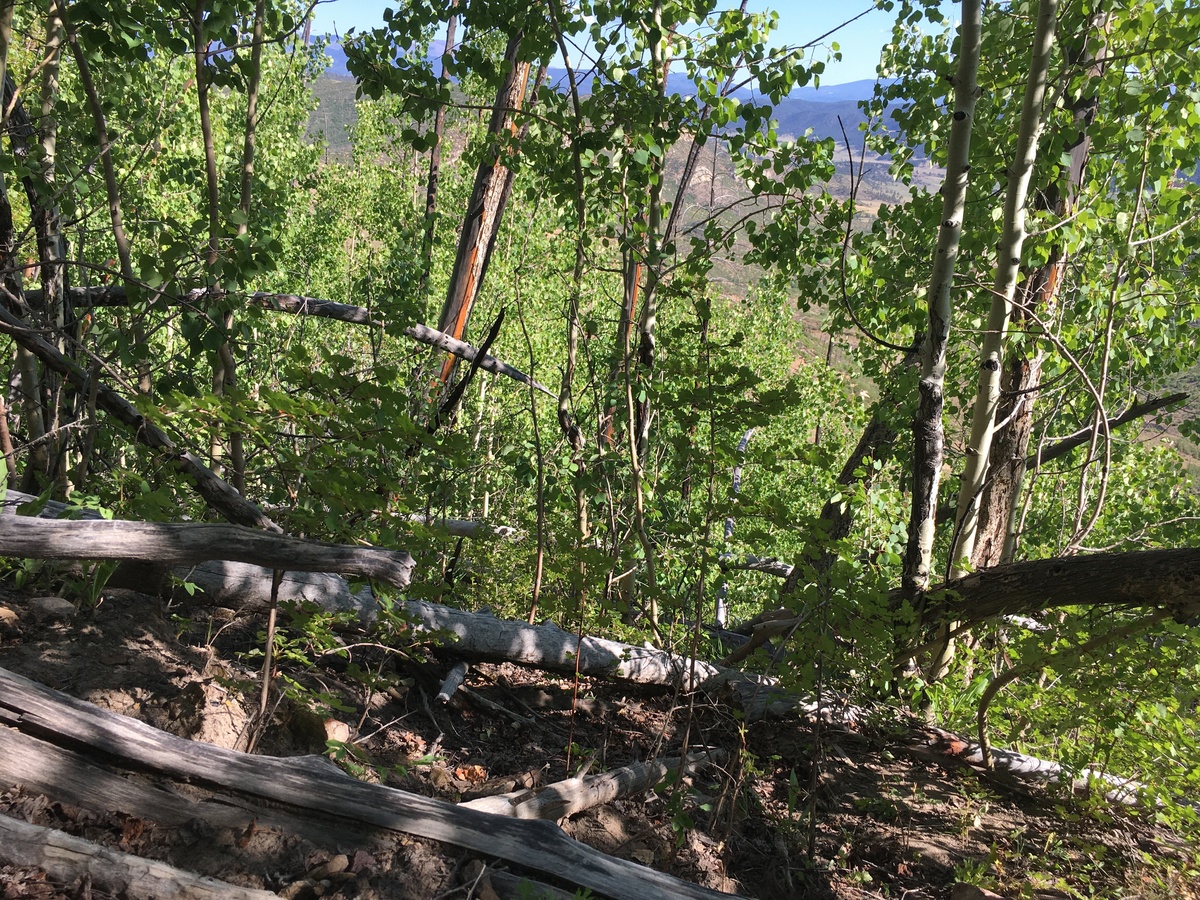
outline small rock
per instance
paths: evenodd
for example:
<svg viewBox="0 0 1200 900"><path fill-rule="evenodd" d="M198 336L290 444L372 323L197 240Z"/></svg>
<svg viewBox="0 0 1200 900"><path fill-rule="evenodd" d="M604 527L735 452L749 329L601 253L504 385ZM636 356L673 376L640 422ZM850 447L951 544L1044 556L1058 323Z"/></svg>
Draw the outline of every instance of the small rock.
<svg viewBox="0 0 1200 900"><path fill-rule="evenodd" d="M1006 900L1002 896L986 889L976 886L964 883L957 883L952 888L950 900Z"/></svg>
<svg viewBox="0 0 1200 900"><path fill-rule="evenodd" d="M320 895L318 892L316 883L307 879L304 879L291 883L280 892L280 896L286 900L313 900Z"/></svg>
<svg viewBox="0 0 1200 900"><path fill-rule="evenodd" d="M307 873L306 879L313 881L320 881L343 872L350 866L350 860L345 854L339 854L331 859L327 862L316 867Z"/></svg>
<svg viewBox="0 0 1200 900"><path fill-rule="evenodd" d="M0 606L0 633L14 633L19 631L19 616L11 609L4 606Z"/></svg>
<svg viewBox="0 0 1200 900"><path fill-rule="evenodd" d="M76 612L74 604L57 596L47 596L30 599L29 603L31 611L39 618L54 620L69 620L75 616Z"/></svg>

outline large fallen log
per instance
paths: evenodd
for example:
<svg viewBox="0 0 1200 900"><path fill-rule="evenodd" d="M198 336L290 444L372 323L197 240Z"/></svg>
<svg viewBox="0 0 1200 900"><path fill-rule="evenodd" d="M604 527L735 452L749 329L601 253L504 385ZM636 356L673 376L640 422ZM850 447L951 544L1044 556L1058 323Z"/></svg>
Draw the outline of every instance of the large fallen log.
<svg viewBox="0 0 1200 900"><path fill-rule="evenodd" d="M775 679L715 665L699 659L586 635L581 638L551 622L536 626L418 601L407 601L399 606L423 630L430 633L452 635L450 645L457 655L470 658L512 662L552 671L616 678L640 684L681 685L686 690L718 688L734 682L746 682L752 687L772 688L778 684Z"/></svg>
<svg viewBox="0 0 1200 900"><path fill-rule="evenodd" d="M249 755L175 737L137 721L107 712L0 668L0 724L59 747L81 749L110 766L234 794L286 810L303 811L314 819L347 820L355 825L406 833L463 847L535 870L606 896L666 900L670 898L716 898L730 896L691 884L650 868L606 856L572 840L551 822L495 816L379 785L357 782L320 757L279 758ZM0 772L7 761L0 756Z"/></svg>
<svg viewBox="0 0 1200 900"><path fill-rule="evenodd" d="M241 526L201 523L150 523L113 520L52 520L20 516L0 516L0 554L9 557L51 559L136 559L174 567L219 559L252 564L272 569L348 573L385 582L401 589L410 583L414 562L407 552L374 547L356 547L307 540L276 534L270 534Z"/></svg>
<svg viewBox="0 0 1200 900"><path fill-rule="evenodd" d="M1178 621L1186 621L1200 615L1200 548L1142 550L1120 553L1099 553L1014 563L981 570L931 589L923 596L924 614L930 623L942 619L976 623L1011 615L1023 616L1054 607L1112 605L1169 610ZM891 597L898 605L902 598L898 590Z"/></svg>
<svg viewBox="0 0 1200 900"><path fill-rule="evenodd" d="M278 895L268 891L249 889L188 872L158 861L145 859L95 844L54 829L31 824L0 814L0 863L41 868L54 881L67 886L86 876L94 887L101 887L116 896L160 898L164 900L277 900Z"/></svg>

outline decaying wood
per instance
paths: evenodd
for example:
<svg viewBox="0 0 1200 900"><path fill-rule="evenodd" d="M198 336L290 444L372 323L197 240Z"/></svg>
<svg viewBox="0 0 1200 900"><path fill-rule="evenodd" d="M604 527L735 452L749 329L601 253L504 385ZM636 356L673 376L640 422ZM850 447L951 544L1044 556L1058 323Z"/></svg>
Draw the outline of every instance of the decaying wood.
<svg viewBox="0 0 1200 900"><path fill-rule="evenodd" d="M196 821L242 835L249 827L302 837L317 845L331 847L346 843L367 846L378 832L373 827L344 820L334 822L310 815L306 811L263 806L258 800L228 792L224 793L138 776L107 767L92 754L68 749L11 728L0 727L0 787L20 786L24 789L92 810L110 812L150 820L169 827L180 827Z"/></svg>
<svg viewBox="0 0 1200 900"><path fill-rule="evenodd" d="M138 590L147 593L171 593L173 579L177 591L188 596L196 596L207 606L226 606L255 611L269 607L273 569L227 560L215 559L171 568L152 562L124 561L107 581L108 586ZM312 603L330 612L352 612L365 623L372 621L378 612L378 602L369 584L354 590L345 578L326 573L289 570L284 572L278 591L278 601L285 603ZM102 518L97 510L75 507L49 499L38 514L43 518L56 519L65 514L84 519L98 520ZM34 496L10 489L0 503L0 515L14 514L19 507L37 500Z"/></svg>
<svg viewBox="0 0 1200 900"><path fill-rule="evenodd" d="M15 865L35 866L45 871L53 881L67 886L86 876L93 885L121 896L161 898L165 900L277 900L278 895L268 891L249 889L194 874L160 862L142 858L90 842L54 829L31 824L0 814L0 862Z"/></svg>
<svg viewBox="0 0 1200 900"><path fill-rule="evenodd" d="M163 430L146 419L133 404L109 387L95 383L91 375L76 363L68 359L36 331L0 303L0 332L8 334L21 346L40 359L45 366L67 380L83 396L95 396L97 405L114 418L131 429L136 441L164 453L177 469L195 481L197 490L210 507L234 523L275 532L282 530L256 506L218 476L191 452L179 449Z"/></svg>
<svg viewBox="0 0 1200 900"><path fill-rule="evenodd" d="M642 762L597 775L571 778L543 787L480 798L459 805L491 813L525 819L544 819L556 821L584 810L605 804L622 797L635 795L649 790L661 782L671 773L680 771L680 758L669 758ZM725 756L724 751L713 751L688 755L683 770L684 774L690 774L706 767L723 763Z"/></svg>
<svg viewBox="0 0 1200 900"><path fill-rule="evenodd" d="M408 586L415 562L407 552L374 547L354 547L266 533L241 526L200 523L153 523L95 520L68 521L4 515L0 519L0 552L9 557L53 559L139 559L172 566L192 564L215 559L225 559L274 569L350 573L362 577L378 579L399 588Z"/></svg>
<svg viewBox="0 0 1200 900"><path fill-rule="evenodd" d="M207 606L222 606L253 611L262 611L269 607L273 569L227 560L211 560L190 566L178 566L169 571L178 586L176 594L188 590L182 585L193 585L200 601ZM378 601L368 584L354 590L347 579L329 573L286 570L279 586L278 599L280 603L312 603L329 612L352 612L365 624L373 622L378 612ZM145 585L155 583L124 577L125 569L123 565L109 582L112 586L146 590Z"/></svg>
<svg viewBox="0 0 1200 900"><path fill-rule="evenodd" d="M782 578L786 578L791 575L793 569L791 565L773 558L764 558L753 555L749 555L739 558L731 554L722 554L719 560L720 567L724 570L756 571Z"/></svg>
<svg viewBox="0 0 1200 900"><path fill-rule="evenodd" d="M1058 763L1007 750L990 749L993 765L991 769L987 767L981 745L938 728L923 726L912 728L904 740L905 749L911 754L938 762L950 762L964 765L1005 780L1045 786L1067 783L1073 793L1082 796L1091 793L1094 784L1100 786L1109 802L1125 805L1138 805L1145 786L1138 782L1088 768L1072 776Z"/></svg>
<svg viewBox="0 0 1200 900"><path fill-rule="evenodd" d="M469 665L465 662L458 662L452 668L442 683L436 698L441 704L446 704L457 690L461 687L469 671Z"/></svg>
<svg viewBox="0 0 1200 900"><path fill-rule="evenodd" d="M556 396L547 388L513 367L487 354L480 354L478 350L470 344L445 333L421 324L417 324L405 328L404 333L415 340L433 346L473 364L478 361L478 367L491 373L504 375L550 396Z"/></svg>
<svg viewBox="0 0 1200 900"><path fill-rule="evenodd" d="M469 658L507 661L558 672L574 673L577 669L580 674L616 678L642 684L683 685L685 689L714 688L733 682L742 682L769 687L776 685L775 679L758 676L672 653L589 636L580 637L551 623L536 626L418 601L407 601L399 607L425 631L453 635L451 646L456 655Z"/></svg>
<svg viewBox="0 0 1200 900"><path fill-rule="evenodd" d="M368 784L349 778L321 757L280 758L250 755L180 739L132 719L108 713L0 668L0 724L64 747L81 748L112 765L206 788L227 791L292 810L305 810L317 818L346 819L353 823L449 843L513 862L607 896L647 898L715 898L728 896L639 865L608 857L568 838L553 823L494 816L379 785Z"/></svg>
<svg viewBox="0 0 1200 900"><path fill-rule="evenodd" d="M791 634L805 621L805 617L790 615L783 618L770 619L756 624L751 631L749 640L735 649L722 660L722 664L729 666L735 665L749 656L752 652L768 643L772 637Z"/></svg>
<svg viewBox="0 0 1200 900"><path fill-rule="evenodd" d="M1014 563L976 572L928 591L924 596L926 614L973 624L1007 615L1025 615L1045 609L1071 605L1118 605L1169 610L1181 622L1200 615L1200 547L1091 554Z"/></svg>

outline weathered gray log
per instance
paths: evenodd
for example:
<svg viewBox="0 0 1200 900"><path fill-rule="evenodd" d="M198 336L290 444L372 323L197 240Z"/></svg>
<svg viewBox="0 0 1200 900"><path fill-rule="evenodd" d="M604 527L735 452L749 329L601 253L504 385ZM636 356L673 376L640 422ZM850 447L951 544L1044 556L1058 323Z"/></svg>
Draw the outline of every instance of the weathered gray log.
<svg viewBox="0 0 1200 900"><path fill-rule="evenodd" d="M469 671L469 664L460 661L454 665L442 683L436 698L442 704L448 703L451 697L462 685Z"/></svg>
<svg viewBox="0 0 1200 900"><path fill-rule="evenodd" d="M97 405L118 421L130 428L136 441L165 454L172 465L195 481L197 490L210 507L234 523L277 532L282 530L256 506L218 476L191 452L178 448L162 429L145 419L135 406L111 388L101 384L94 384L91 375L76 363L68 359L36 331L0 304L0 332L10 335L16 342L41 360L45 366L65 378L83 396L95 396Z"/></svg>
<svg viewBox="0 0 1200 900"><path fill-rule="evenodd" d="M305 811L266 806L252 798L226 792L205 791L191 786L183 793L172 782L109 768L87 751L77 752L8 727L0 727L0 787L22 786L27 791L39 793L86 808L148 819L169 827L186 826L189 822L202 821L215 828L241 833L251 826L302 837L320 846L332 848L347 842L368 845L378 830L363 823L319 818Z"/></svg>
<svg viewBox="0 0 1200 900"><path fill-rule="evenodd" d="M399 588L408 586L415 562L407 552L373 547L355 547L307 540L263 532L241 526L200 523L153 523L95 520L66 521L17 516L0 516L0 555L19 558L65 559L138 559L170 566L188 565L220 558L275 569L317 572L341 572L380 580Z"/></svg>
<svg viewBox="0 0 1200 900"><path fill-rule="evenodd" d="M358 325L385 326L378 314L364 307L320 299L283 293L255 292L246 297L246 303L262 308L300 315L310 315ZM404 333L412 339L438 348L473 363L480 353L474 346L420 323L405 327ZM128 306L128 295L122 285L70 288L68 293L76 307ZM478 367L493 374L503 375L551 396L556 396L553 392L514 367L485 353ZM174 304L191 305L204 301L208 294L207 289L193 289L180 296L161 294L152 299L166 298ZM26 298L35 303L40 300L40 290L26 291Z"/></svg>
<svg viewBox="0 0 1200 900"><path fill-rule="evenodd" d="M127 588L149 593L170 593L168 579L173 578L180 590L186 583L205 605L223 605L249 610L261 610L270 607L273 569L227 560L210 560L190 565L177 566L172 569L157 564L128 561L120 565L108 581L108 586ZM279 584L277 600L282 603L313 603L330 612L352 612L365 623L371 622L377 614L378 602L369 584L353 590L346 579L333 574L287 570ZM64 515L93 520L103 519L98 511L51 500L46 501L38 516L55 520ZM10 490L0 502L0 516L15 513L17 508L38 499L32 495Z"/></svg>
<svg viewBox="0 0 1200 900"><path fill-rule="evenodd" d="M176 566L170 573L180 586L190 584L195 586L204 605L215 605L254 611L269 609L273 569L230 560L210 560L191 566ZM373 623L378 611L378 601L369 584L353 590L348 579L329 573L286 570L280 583L277 598L279 603L312 603L329 612L352 612L365 624ZM110 581L113 586L145 590L134 583Z"/></svg>
<svg viewBox="0 0 1200 900"><path fill-rule="evenodd" d="M1065 784L1075 795L1084 796L1090 793L1094 784L1100 786L1109 802L1125 805L1139 805L1145 785L1133 780L1086 768L1072 776L1059 763L1008 750L989 749L994 765L990 771L987 767L980 744L941 729L928 726L913 726L904 739L905 749L912 755L938 762L962 764L1004 780L1044 786Z"/></svg>
<svg viewBox="0 0 1200 900"><path fill-rule="evenodd" d="M495 814L524 819L544 819L555 821L568 817L578 812L611 802L616 799L645 792L660 783L671 773L680 771L680 758L669 758L640 762L598 775L570 778L547 786L485 797L465 802L458 805ZM685 775L709 766L722 764L725 755L722 750L687 755L683 769Z"/></svg>
<svg viewBox="0 0 1200 900"><path fill-rule="evenodd" d="M343 774L322 757L280 758L250 755L180 739L132 719L108 713L0 668L0 723L62 746L83 748L122 767L264 800L287 808L308 810L319 816L336 817L453 844L507 860L611 897L668 898L715 898L728 896L639 865L608 857L568 838L553 823L494 816L384 786L364 783Z"/></svg>
<svg viewBox="0 0 1200 900"><path fill-rule="evenodd" d="M160 898L164 900L277 900L278 895L269 891L249 889L188 872L158 861L146 859L102 846L57 830L28 823L0 814L0 862L12 865L35 866L45 871L52 880L67 886L85 876L92 884L118 895L134 898Z"/></svg>
<svg viewBox="0 0 1200 900"><path fill-rule="evenodd" d="M535 626L423 602L409 600L400 605L405 614L415 618L420 628L430 632L448 633L456 638L449 645L456 655L472 658L506 661L554 671L574 673L578 664L579 674L617 678L642 684L681 685L688 690L700 688L712 689L735 681L768 688L778 685L776 680L714 665L704 661L657 650L589 636L580 637L551 623Z"/></svg>
<svg viewBox="0 0 1200 900"><path fill-rule="evenodd" d="M1089 554L1015 563L982 570L929 590L924 596L924 608L930 622L938 618L975 623L1010 615L1027 615L1041 610L1070 605L1118 605L1169 610L1180 622L1200 615L1200 547ZM899 602L899 592L893 592L893 599Z"/></svg>

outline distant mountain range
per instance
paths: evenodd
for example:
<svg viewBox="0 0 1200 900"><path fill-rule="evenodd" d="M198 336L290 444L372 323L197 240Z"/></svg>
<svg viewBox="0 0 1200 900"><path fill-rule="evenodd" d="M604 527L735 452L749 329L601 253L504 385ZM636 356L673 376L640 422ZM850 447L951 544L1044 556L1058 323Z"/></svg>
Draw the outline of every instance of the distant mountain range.
<svg viewBox="0 0 1200 900"><path fill-rule="evenodd" d="M842 127L838 124L839 117L847 133L853 137L866 117L858 107L859 102L872 96L875 84L871 79L841 84L799 88L774 108L774 116L779 124L779 133L797 138L810 129L816 137L841 139ZM339 42L331 40L325 51L332 60L325 77L336 79L347 79L351 77L347 69L345 52ZM668 86L676 94L689 94L695 90L685 75L679 74L669 77ZM547 76L550 84L565 84L566 70L550 68ZM441 53L442 43L434 42L430 49L430 59L434 59ZM737 96L748 100L754 96L750 90L744 88Z"/></svg>

